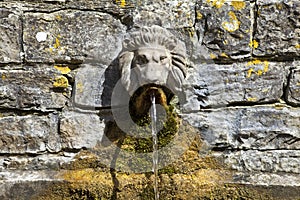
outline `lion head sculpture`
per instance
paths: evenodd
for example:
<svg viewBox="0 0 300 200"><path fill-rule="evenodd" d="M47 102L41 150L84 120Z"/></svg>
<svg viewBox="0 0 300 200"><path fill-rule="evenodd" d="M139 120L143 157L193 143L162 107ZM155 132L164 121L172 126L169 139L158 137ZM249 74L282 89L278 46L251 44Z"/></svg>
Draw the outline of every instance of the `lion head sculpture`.
<svg viewBox="0 0 300 200"><path fill-rule="evenodd" d="M123 85L131 97L138 88L146 85L155 86L166 88L173 92L173 94L181 90L182 84L186 76L186 51L184 43L180 41L172 34L164 28L157 26L152 26L150 27L143 27L137 31L133 31L124 40L123 45L123 49L119 56L119 65L121 73L121 81Z"/></svg>

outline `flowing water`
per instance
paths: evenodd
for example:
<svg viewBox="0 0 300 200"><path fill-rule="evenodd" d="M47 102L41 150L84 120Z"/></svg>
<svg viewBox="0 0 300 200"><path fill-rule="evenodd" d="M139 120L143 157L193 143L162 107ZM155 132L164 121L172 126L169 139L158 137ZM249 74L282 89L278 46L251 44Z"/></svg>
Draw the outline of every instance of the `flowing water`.
<svg viewBox="0 0 300 200"><path fill-rule="evenodd" d="M155 96L153 93L151 96L151 100L152 104L150 112L151 120L152 133L153 143L153 164L154 182L154 190L155 200L159 200L158 181L158 146L157 127L157 117L155 100Z"/></svg>

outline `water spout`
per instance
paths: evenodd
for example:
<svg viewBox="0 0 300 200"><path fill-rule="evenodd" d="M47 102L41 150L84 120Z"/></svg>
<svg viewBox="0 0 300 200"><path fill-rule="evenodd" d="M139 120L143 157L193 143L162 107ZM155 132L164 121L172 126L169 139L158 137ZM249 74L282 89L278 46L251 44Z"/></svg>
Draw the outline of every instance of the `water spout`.
<svg viewBox="0 0 300 200"><path fill-rule="evenodd" d="M156 106L155 101L156 101L155 97L155 93L153 92L151 95L151 101L152 105L150 111L151 121L151 125L153 144L153 164L154 182L154 190L155 200L159 200L158 181L158 146L157 127L157 119Z"/></svg>

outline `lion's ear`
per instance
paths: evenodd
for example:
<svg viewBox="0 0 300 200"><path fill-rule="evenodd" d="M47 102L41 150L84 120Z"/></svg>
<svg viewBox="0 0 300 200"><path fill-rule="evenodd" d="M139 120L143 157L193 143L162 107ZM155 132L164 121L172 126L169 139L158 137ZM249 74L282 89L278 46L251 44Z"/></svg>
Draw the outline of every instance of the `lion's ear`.
<svg viewBox="0 0 300 200"><path fill-rule="evenodd" d="M129 91L131 79L130 74L131 76L131 69L132 61L134 57L134 53L132 52L123 52L119 57L119 65L121 73L121 81L124 86L125 87L127 91Z"/></svg>

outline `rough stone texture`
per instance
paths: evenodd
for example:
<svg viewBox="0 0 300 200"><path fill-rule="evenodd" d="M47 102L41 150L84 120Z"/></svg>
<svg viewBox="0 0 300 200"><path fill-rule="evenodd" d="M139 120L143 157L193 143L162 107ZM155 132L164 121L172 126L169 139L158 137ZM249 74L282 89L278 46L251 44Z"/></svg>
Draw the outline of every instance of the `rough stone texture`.
<svg viewBox="0 0 300 200"><path fill-rule="evenodd" d="M288 89L287 101L291 104L296 106L300 106L300 67L295 68L297 69L292 69L290 73L291 73L289 79L290 77L289 81L287 91Z"/></svg>
<svg viewBox="0 0 300 200"><path fill-rule="evenodd" d="M25 60L32 62L83 62L89 60L95 60L99 63L102 63L108 65L116 58L121 49L122 35L124 31L124 26L110 15L98 12L89 12L66 10L49 14L45 13L29 13L25 14L24 25L24 40Z"/></svg>
<svg viewBox="0 0 300 200"><path fill-rule="evenodd" d="M12 12L11 10L4 8L0 5L0 58L0 62L2 63L17 62L21 62L21 43L20 45L21 39L21 22L20 17Z"/></svg>
<svg viewBox="0 0 300 200"><path fill-rule="evenodd" d="M281 55L285 56L282 59L292 58L300 55L300 40L299 42L300 34L300 2L297 0L274 0L270 1L260 0L257 3L258 7L257 16L257 25L254 38L258 43L258 47L254 51L254 55L259 56L275 56Z"/></svg>
<svg viewBox="0 0 300 200"><path fill-rule="evenodd" d="M69 164L73 161L76 154L77 153L64 153L62 154L57 154L59 155L53 154L43 154L32 157L28 156L24 157L16 156L1 156L0 159L0 171L5 172L5 171L14 170L57 170L61 169L64 165L68 165Z"/></svg>
<svg viewBox="0 0 300 200"><path fill-rule="evenodd" d="M251 6L249 1L232 1L212 0L210 1L204 0L197 1L196 14L196 29L200 42L209 49L211 59L224 60L231 58L232 59L242 58L246 57L250 57L251 49L251 36L252 32L251 21Z"/></svg>
<svg viewBox="0 0 300 200"><path fill-rule="evenodd" d="M0 125L1 129L0 140L0 153L10 154L23 154L28 153L32 154L48 152L58 152L60 149L60 139L58 135L58 116L54 114L50 114L47 116L13 116L0 118Z"/></svg>
<svg viewBox="0 0 300 200"><path fill-rule="evenodd" d="M190 72L190 76L187 80L187 94L188 102L185 106L187 110L199 110L200 108L211 107L218 107L232 105L236 105L258 103L266 103L279 101L283 94L282 88L286 80L286 67L278 63L258 60L254 60L246 63L241 63L229 65L201 64L195 67L195 70Z"/></svg>
<svg viewBox="0 0 300 200"><path fill-rule="evenodd" d="M0 199L32 199L55 181L61 181L65 177L55 176L68 166L80 171L74 177L77 182L81 182L85 170L89 173L93 170L108 170L99 167L104 156L91 163L87 162L90 156L80 155L102 141L105 130L116 134L116 128L104 123L113 118L109 113L111 92L119 78L118 63L116 59L121 49L121 43L126 32L143 25L159 25L169 30L186 45L188 57L188 77L185 91L188 99L182 118L187 120L194 127L199 129L205 144L200 150L200 157L219 158L223 165L217 168L210 168L210 172L230 171L233 176L226 179L225 183L242 184L259 188L257 194L264 187L271 191L277 199L299 199L300 134L299 57L300 41L299 0L268 0L246 1L204 0L182 1L98 0L2 0L0 4L0 128ZM133 178L113 173L112 169L103 179L96 177L97 183L107 182L112 193L126 193L126 188L134 188L137 181ZM165 184L180 193L187 193L184 187L193 189L192 179L202 183L203 177L197 174L187 178L187 174L173 173L171 169L172 184ZM69 185L66 189L79 195L90 192L89 188L73 188ZM119 191L116 178L127 177L128 185ZM167 177L168 172L160 174L160 178ZM227 198L236 199L235 193ZM185 157L184 163L193 158Z"/></svg>
<svg viewBox="0 0 300 200"><path fill-rule="evenodd" d="M59 81L62 80L67 81L65 77L56 69L52 66L45 65L40 65L31 66L23 65L22 66L16 65L11 65L0 69L0 108L16 108L24 110L32 109L37 110L45 110L49 109L62 108L66 103L70 95L69 86L68 84L63 84Z"/></svg>
<svg viewBox="0 0 300 200"><path fill-rule="evenodd" d="M291 108L281 104L276 104L274 105L266 106L244 107L218 109L209 111L205 111L195 114L184 115L183 119L185 119L190 122L193 126L200 128L203 138L209 144L210 148L214 148L216 149L221 148L241 150L241 149L262 150L288 149L293 150L300 150L300 123L299 125L300 117L299 109Z"/></svg>
<svg viewBox="0 0 300 200"><path fill-rule="evenodd" d="M96 65L86 65L80 68L76 74L75 80L74 101L75 105L81 107L87 107L91 109L95 109L98 107L106 106L110 106L110 104L106 105L104 101L103 103L102 93L103 95L105 77L105 73L106 67L98 64L94 64Z"/></svg>
<svg viewBox="0 0 300 200"><path fill-rule="evenodd" d="M234 169L241 171L247 171L270 172L274 173L275 172L280 172L300 174L300 170L298 166L300 165L300 151L286 150L275 150L269 151L250 150L248 151L242 151L227 153L224 154L225 159L225 163L229 165Z"/></svg>
<svg viewBox="0 0 300 200"><path fill-rule="evenodd" d="M68 112L64 112L61 120L60 129L60 133L62 144L62 148L67 149L72 149L93 148L99 142L101 142L104 133L104 129L105 125L100 119L98 115L93 113Z"/></svg>
<svg viewBox="0 0 300 200"><path fill-rule="evenodd" d="M235 176L235 180L239 182L239 183L256 185L265 186L271 186L286 185L286 187L280 188L274 190L273 193L278 193L277 196L280 194L284 194L280 199L297 199L300 195L298 187L299 187L300 179L300 175L298 174L288 174L290 173L283 174L281 173L275 174L263 172L257 173L237 173ZM287 186L294 186L294 187L290 192L286 192Z"/></svg>
<svg viewBox="0 0 300 200"><path fill-rule="evenodd" d="M189 0L175 1L171 0L161 1L157 1L154 4L153 1L145 0L147 1L136 1L133 5L134 7L133 22L135 26L147 26L155 24L161 26L165 28L177 28L192 27L195 22L195 11L194 13L195 6L195 2Z"/></svg>

